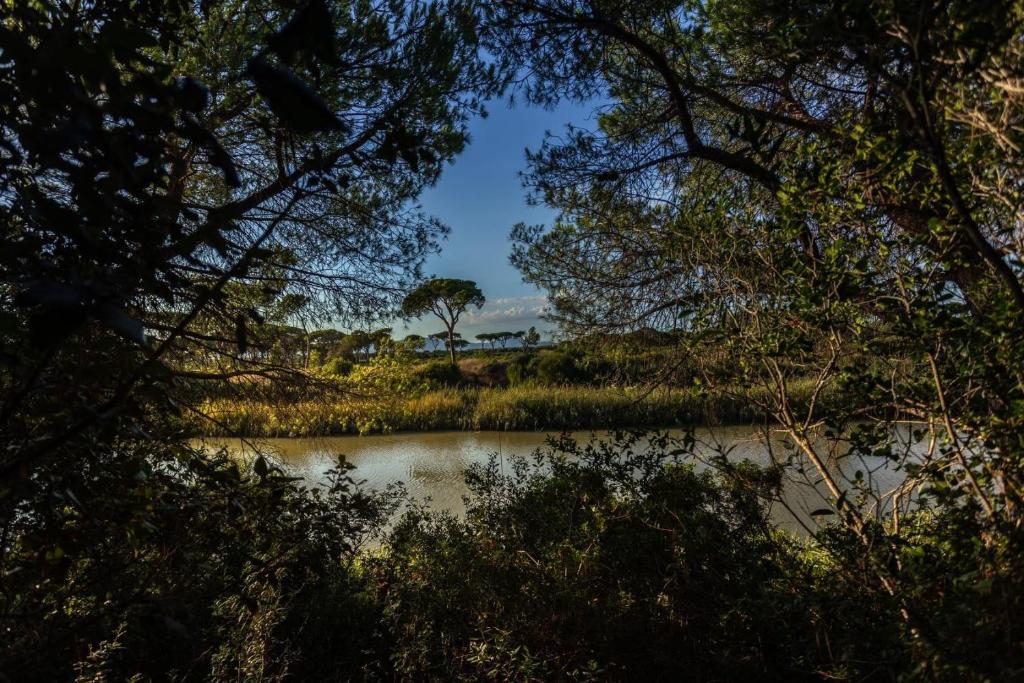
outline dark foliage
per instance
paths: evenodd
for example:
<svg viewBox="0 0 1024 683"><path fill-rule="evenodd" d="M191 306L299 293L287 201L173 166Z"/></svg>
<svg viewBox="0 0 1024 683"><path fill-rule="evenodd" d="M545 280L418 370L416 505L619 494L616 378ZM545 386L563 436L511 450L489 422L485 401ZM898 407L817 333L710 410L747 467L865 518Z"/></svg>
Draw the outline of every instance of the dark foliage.
<svg viewBox="0 0 1024 683"><path fill-rule="evenodd" d="M816 680L820 671L869 673L866 661L872 657L885 668L886 623L893 605L859 605L853 593L839 609L840 590L817 584L797 545L769 527L764 501L779 483L771 474L743 464L717 476L678 462L685 445L665 438L620 435L610 442L583 445L563 438L533 460L493 461L468 475L472 495L465 521L443 516L407 515L392 534L388 555L370 565L394 642L392 661L402 678L439 680ZM827 620L817 616L836 607Z"/></svg>
<svg viewBox="0 0 1024 683"><path fill-rule="evenodd" d="M446 229L407 205L465 143L464 124L490 86L492 69L480 63L466 6L407 3L252 2L247 3L111 0L71 3L42 1L0 5L0 314L0 633L0 672L10 680L239 679L321 678L350 675L373 630L350 570L358 549L389 514L392 498L362 494L344 477L328 492L306 492L262 455L246 463L192 446L177 419L194 408L195 386L215 384L223 391L309 383L291 364L299 337L279 331L302 315L376 318L391 313Z"/></svg>

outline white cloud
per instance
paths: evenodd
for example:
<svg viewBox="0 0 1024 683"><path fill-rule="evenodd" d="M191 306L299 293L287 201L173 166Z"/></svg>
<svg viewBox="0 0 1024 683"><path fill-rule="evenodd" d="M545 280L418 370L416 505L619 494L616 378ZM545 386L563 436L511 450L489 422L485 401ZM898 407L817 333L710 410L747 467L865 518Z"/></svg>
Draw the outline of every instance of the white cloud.
<svg viewBox="0 0 1024 683"><path fill-rule="evenodd" d="M473 340L476 334L488 332L525 330L532 326L536 327L546 337L550 334L546 331L549 326L540 317L547 312L549 305L546 297L542 295L497 298L490 300L480 309L468 309L460 318L457 329L467 340ZM395 337L400 337L410 333L428 335L442 330L440 322L434 316L426 315L419 319L408 323L395 321Z"/></svg>
<svg viewBox="0 0 1024 683"><path fill-rule="evenodd" d="M474 326L527 321L532 324L536 323L538 318L547 312L548 306L547 298L542 295L500 298L488 301L481 310L470 309L463 314L463 321L469 325Z"/></svg>

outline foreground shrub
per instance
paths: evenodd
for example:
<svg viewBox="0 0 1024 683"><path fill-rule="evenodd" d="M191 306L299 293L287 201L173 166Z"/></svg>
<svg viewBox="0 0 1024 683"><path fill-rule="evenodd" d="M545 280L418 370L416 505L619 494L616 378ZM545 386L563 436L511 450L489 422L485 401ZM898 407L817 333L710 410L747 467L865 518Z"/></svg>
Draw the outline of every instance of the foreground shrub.
<svg viewBox="0 0 1024 683"><path fill-rule="evenodd" d="M324 490L303 489L261 457L245 468L222 452L212 454L147 442L119 441L102 461L87 461L62 489L53 489L42 476L34 496L57 504L44 520L23 515L9 521L7 529L19 534L6 551L0 667L4 680L176 680L315 680L355 676L373 642L373 625L380 619L372 602L367 601L353 564L360 549L378 532L398 501L394 494L369 495L359 491L343 467ZM42 532L24 533L30 523Z"/></svg>
<svg viewBox="0 0 1024 683"><path fill-rule="evenodd" d="M770 529L760 497L779 485L771 475L748 466L735 467L726 479L675 462L667 441L654 439L642 455L634 437L621 436L617 442L580 446L568 440L528 461L498 462L472 470L467 478L472 496L465 520L416 512L408 514L394 530L386 554L371 564L393 643L391 659L399 676L409 679L458 680L753 680L809 677L826 656L806 608L814 591L799 579L803 574L795 545Z"/></svg>

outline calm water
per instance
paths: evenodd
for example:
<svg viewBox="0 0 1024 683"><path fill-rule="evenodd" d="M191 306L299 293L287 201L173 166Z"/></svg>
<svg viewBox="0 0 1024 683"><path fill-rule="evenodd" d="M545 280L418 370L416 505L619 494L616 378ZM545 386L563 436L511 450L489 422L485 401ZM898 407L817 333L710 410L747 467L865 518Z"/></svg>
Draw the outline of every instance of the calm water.
<svg viewBox="0 0 1024 683"><path fill-rule="evenodd" d="M353 476L370 487L381 488L395 481L403 482L412 496L438 510L448 510L458 514L464 511L463 497L467 492L463 477L466 468L472 463L485 463L490 455L496 453L505 458L514 455L528 455L545 443L546 434L538 432L438 432L316 438L284 438L253 440L265 452L273 453L292 476L300 476L315 485L325 481L327 471L335 465L335 454L341 453L356 467ZM724 427L697 431L699 453L709 454L727 448L730 460L768 464L773 457L782 462L791 456L799 459L782 436L774 434L766 440L762 431L747 427ZM816 526L809 512L828 506L824 487L808 467L806 477L796 473L786 482L783 499L791 510L780 504L773 505L772 516L780 526L798 532L803 532L803 525ZM877 490L889 491L903 480L902 473L889 468L883 458L835 457L830 464L836 474L851 478L859 469ZM203 442L212 447L223 445L244 457L252 456L252 450L239 440L208 439ZM581 442L602 437L603 433L575 432L574 436Z"/></svg>

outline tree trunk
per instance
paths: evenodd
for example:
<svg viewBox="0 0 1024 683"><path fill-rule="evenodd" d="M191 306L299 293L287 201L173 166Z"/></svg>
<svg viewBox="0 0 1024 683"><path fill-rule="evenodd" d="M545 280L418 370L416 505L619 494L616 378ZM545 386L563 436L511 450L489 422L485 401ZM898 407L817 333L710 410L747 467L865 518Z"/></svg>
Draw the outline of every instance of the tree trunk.
<svg viewBox="0 0 1024 683"><path fill-rule="evenodd" d="M455 355L454 338L454 328L449 326L448 331L448 343L447 343L449 352L451 365L454 366L456 365Z"/></svg>

